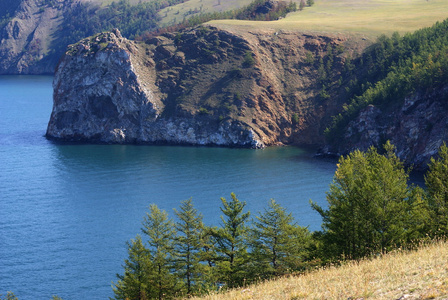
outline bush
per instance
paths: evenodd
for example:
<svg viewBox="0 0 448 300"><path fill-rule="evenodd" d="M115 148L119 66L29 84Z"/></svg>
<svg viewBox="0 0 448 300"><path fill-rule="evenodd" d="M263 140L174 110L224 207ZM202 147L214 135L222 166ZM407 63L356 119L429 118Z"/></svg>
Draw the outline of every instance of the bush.
<svg viewBox="0 0 448 300"><path fill-rule="evenodd" d="M244 67L250 67L254 65L255 64L255 60L251 51L247 51L245 54L243 64Z"/></svg>

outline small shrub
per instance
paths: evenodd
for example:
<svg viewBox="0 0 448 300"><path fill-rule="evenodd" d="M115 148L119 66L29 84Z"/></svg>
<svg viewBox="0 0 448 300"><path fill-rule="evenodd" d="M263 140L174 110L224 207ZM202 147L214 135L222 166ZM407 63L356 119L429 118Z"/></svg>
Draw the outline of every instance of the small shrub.
<svg viewBox="0 0 448 300"><path fill-rule="evenodd" d="M295 113L293 114L291 120L292 118L292 123L294 124L298 124L299 122L299 117L297 113Z"/></svg>
<svg viewBox="0 0 448 300"><path fill-rule="evenodd" d="M200 107L199 110L199 114L202 115L208 115L210 113L206 108L202 107Z"/></svg>
<svg viewBox="0 0 448 300"><path fill-rule="evenodd" d="M309 64L315 63L314 62L314 58L313 54L309 51L307 51L306 54L305 62Z"/></svg>
<svg viewBox="0 0 448 300"><path fill-rule="evenodd" d="M242 98L240 93L238 92L237 91L234 95L234 100L240 101L241 99Z"/></svg>
<svg viewBox="0 0 448 300"><path fill-rule="evenodd" d="M228 76L232 78L241 78L242 76L242 70L238 68L234 68L236 69L233 69L228 72Z"/></svg>
<svg viewBox="0 0 448 300"><path fill-rule="evenodd" d="M250 67L254 65L255 64L255 60L251 51L247 51L245 54L243 64L244 67Z"/></svg>

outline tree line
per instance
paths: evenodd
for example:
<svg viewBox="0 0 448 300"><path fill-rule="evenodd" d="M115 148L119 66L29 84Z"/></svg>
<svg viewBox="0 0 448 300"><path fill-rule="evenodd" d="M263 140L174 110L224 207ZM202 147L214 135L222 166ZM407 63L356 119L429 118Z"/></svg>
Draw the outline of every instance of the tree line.
<svg viewBox="0 0 448 300"><path fill-rule="evenodd" d="M195 209L191 198L182 202L179 210L174 210L178 221L171 220L166 212L159 209L156 205L152 204L142 223L142 233L128 243L128 257L125 261L123 275L117 275L118 279L113 288L116 299L169 299L175 297L198 295L215 289L237 287L261 279L284 274L303 269L302 262L306 261L306 249L311 241L311 235L307 228L298 226L291 215L273 199L267 208L250 222L250 212L243 211L246 203L241 201L232 192L230 201L222 198L221 215L221 227L209 227L203 224L202 215Z"/></svg>
<svg viewBox="0 0 448 300"><path fill-rule="evenodd" d="M311 205L323 218L322 231L310 233L307 228L297 225L293 217L275 200L271 199L267 208L251 219L251 213L244 211L246 203L240 200L232 192L230 201L221 197L221 224L218 228L204 225L202 216L194 207L192 199L182 201L179 211L175 209L176 221L171 220L167 213L152 203L142 223L142 233L128 243L128 257L124 263L124 274L117 274L118 280L113 287L115 299L166 299L203 294L209 291L237 287L282 275L300 272L317 266L349 259L359 259L373 255L380 255L399 247L412 249L421 241L445 237L448 233L448 149L445 145L441 147L437 158L432 158L425 179L426 189L409 184L409 173L394 152L394 146L387 142L381 152L372 147L365 152L355 151L346 156L341 157L327 196L328 206L326 210L310 200Z"/></svg>

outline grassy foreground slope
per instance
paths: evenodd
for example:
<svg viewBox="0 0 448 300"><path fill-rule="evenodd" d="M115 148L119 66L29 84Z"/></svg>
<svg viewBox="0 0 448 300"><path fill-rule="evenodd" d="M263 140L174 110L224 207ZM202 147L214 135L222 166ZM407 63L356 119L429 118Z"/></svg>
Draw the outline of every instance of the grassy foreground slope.
<svg viewBox="0 0 448 300"><path fill-rule="evenodd" d="M358 262L348 262L342 266L325 268L302 275L287 277L244 288L232 290L226 293L221 293L212 294L206 297L193 299L233 300L242 299L273 299L277 300L290 299L417 299L448 299L448 243L441 242L422 247L419 251L410 252L400 251L388 254L380 258Z"/></svg>
<svg viewBox="0 0 448 300"><path fill-rule="evenodd" d="M290 14L285 18L277 21L265 22L230 20L224 20L212 21L213 24L222 24L243 25L251 27L269 27L278 29L293 30L301 30L323 32L361 33L370 36L376 36L380 34L389 34L395 31L402 32L411 32L424 27L428 27L432 25L437 21L442 21L448 17L448 1L444 0L316 0L312 7L307 7L302 11L298 11Z"/></svg>

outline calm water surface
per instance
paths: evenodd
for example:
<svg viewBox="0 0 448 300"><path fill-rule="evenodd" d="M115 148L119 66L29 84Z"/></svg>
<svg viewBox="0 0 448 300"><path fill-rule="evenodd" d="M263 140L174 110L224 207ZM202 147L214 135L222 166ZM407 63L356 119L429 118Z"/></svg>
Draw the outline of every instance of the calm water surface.
<svg viewBox="0 0 448 300"><path fill-rule="evenodd" d="M56 145L46 140L44 136L52 105L52 77L0 76L0 296L11 290L21 299L50 299L55 293L64 299L106 299L112 296L111 282L116 280L115 273L122 273L122 264L126 256L125 242L140 232L141 222L150 203L155 203L173 217L173 208L178 208L181 201L192 197L198 210L204 214L204 222L209 225L219 225L221 197L230 198L230 193L235 192L239 199L247 202L247 209L254 214L266 207L269 199L274 198L292 213L300 225L316 230L320 229L321 218L309 207L309 198L325 206L325 195L335 170L335 163L312 158L312 152L294 147L278 147L260 150L184 147L87 145Z"/></svg>

